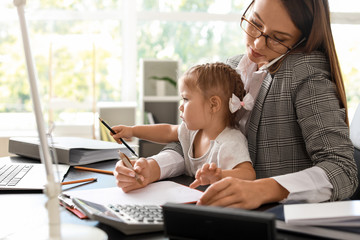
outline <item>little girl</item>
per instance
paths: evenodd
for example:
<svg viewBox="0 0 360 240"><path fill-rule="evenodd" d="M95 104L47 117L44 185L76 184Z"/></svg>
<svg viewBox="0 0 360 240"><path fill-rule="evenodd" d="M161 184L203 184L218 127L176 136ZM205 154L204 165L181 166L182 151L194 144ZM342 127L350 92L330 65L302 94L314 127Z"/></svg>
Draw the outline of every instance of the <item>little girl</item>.
<svg viewBox="0 0 360 240"><path fill-rule="evenodd" d="M184 155L184 165L175 171L195 177L195 181L189 186L194 188L200 185L211 184L223 178L230 176L248 180L255 180L255 174L248 151L247 139L238 129L237 111L242 108L251 109L254 102L250 94L245 96L245 90L239 74L229 66L223 63L209 63L192 67L180 78L179 87L182 103L179 108L182 121L180 125L161 124L126 126L121 125L112 127L116 134L112 134L113 138L120 144L120 138L129 138L133 137L164 144L180 140ZM133 176L134 174L125 169L120 160L114 172L119 187L126 191L141 187L136 181L129 183L130 180L123 175ZM135 164L135 170L141 177L145 185L152 181L146 181L147 176L151 175L152 169L147 169L146 174L142 174L145 168L155 168L152 164L139 164L144 166L136 168L138 160ZM136 183L140 186L130 186Z"/></svg>

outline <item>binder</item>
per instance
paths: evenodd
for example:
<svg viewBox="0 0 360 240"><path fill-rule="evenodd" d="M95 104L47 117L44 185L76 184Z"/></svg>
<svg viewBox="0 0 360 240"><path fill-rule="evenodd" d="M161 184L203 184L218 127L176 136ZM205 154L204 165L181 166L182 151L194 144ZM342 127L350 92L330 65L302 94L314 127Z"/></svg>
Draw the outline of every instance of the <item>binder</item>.
<svg viewBox="0 0 360 240"><path fill-rule="evenodd" d="M71 165L81 165L114 159L119 159L118 151L124 152L129 156L131 156L130 151L124 146L111 142L75 137L53 137L53 145L49 140L49 147L53 146L55 150L58 161L60 163ZM39 139L36 137L13 137L9 139L9 153L40 160L39 145Z"/></svg>

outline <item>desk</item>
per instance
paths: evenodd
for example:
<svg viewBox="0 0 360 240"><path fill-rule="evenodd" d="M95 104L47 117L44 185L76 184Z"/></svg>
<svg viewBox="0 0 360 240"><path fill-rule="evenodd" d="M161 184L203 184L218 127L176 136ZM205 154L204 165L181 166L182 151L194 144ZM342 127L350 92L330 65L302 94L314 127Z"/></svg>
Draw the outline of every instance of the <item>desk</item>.
<svg viewBox="0 0 360 240"><path fill-rule="evenodd" d="M25 231L48 224L48 219L47 212L45 205L47 197L39 191L2 191L0 194L0 211L1 215L0 222L0 239L6 239L6 236L10 236L18 231ZM80 219L64 208L60 207L61 223L77 224L84 225L95 226L105 231L108 235L108 240L119 239L131 239L158 240L169 239L161 232L129 236L124 235L119 231L111 227L89 219L83 220ZM92 189L117 186L112 175L76 170L71 167L68 173L65 177L65 181L94 177L98 178L97 182L81 184L75 186L69 185L62 186L63 190L70 190L74 189L79 190ZM283 232L278 232L279 239L298 240L322 239L298 234ZM89 167L107 170L113 170L116 160L107 161L86 165ZM192 182L192 178L185 176L181 176L170 180L184 184L188 184ZM1 160L10 158L12 162L36 162L36 161L20 157L6 157L0 159Z"/></svg>

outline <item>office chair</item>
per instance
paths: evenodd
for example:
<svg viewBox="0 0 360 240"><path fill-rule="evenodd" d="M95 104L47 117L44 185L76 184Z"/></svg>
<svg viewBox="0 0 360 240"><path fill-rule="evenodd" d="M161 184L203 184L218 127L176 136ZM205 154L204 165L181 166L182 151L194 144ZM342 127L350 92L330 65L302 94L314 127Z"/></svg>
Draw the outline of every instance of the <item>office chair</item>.
<svg viewBox="0 0 360 240"><path fill-rule="evenodd" d="M360 103L357 108L354 116L350 126L350 139L352 140L354 147L354 157L358 170L358 178L360 182ZM351 199L356 200L360 200L360 183L355 192L351 198Z"/></svg>

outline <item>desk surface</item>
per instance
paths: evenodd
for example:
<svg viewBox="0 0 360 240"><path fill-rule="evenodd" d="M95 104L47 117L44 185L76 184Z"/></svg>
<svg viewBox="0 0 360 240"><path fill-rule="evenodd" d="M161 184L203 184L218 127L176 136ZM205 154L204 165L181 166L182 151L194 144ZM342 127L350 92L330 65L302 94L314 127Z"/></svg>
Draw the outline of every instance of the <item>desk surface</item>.
<svg viewBox="0 0 360 240"><path fill-rule="evenodd" d="M20 231L25 231L48 224L48 218L45 206L47 199L45 195L40 192L32 191L0 191L0 197L1 201L0 210L1 215L0 222L0 240ZM66 209L62 207L60 208L61 222L64 223L79 224L93 226L97 227L105 231L108 235L108 240L117 239L153 239L151 240L169 239L161 232L129 236L125 235L119 231L111 227L89 219L83 220L80 219ZM112 175L97 173L86 171L77 170L71 167L68 173L65 177L65 181L94 177L98 178L97 182L74 185L66 185L62 187L64 191L74 189L79 190L92 189L117 186ZM277 231L280 239L298 240L321 239L303 235ZM111 160L98 163L90 164L85 166L112 171L117 160ZM193 179L183 176L171 179L177 182L188 185ZM18 157L10 157L11 162L34 162L34 160ZM9 157L0 158L0 160L9 159Z"/></svg>

